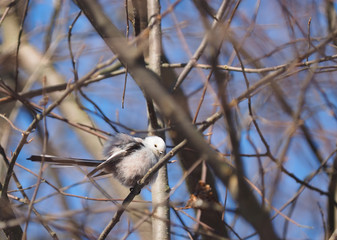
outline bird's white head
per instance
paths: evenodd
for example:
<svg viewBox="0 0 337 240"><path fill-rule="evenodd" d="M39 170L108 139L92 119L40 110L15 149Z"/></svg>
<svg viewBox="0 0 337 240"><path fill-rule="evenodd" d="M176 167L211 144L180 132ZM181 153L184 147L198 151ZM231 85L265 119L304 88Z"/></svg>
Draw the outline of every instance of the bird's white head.
<svg viewBox="0 0 337 240"><path fill-rule="evenodd" d="M144 139L144 142L148 148L149 147L152 150L157 157L158 157L163 154L164 154L166 149L166 145L163 139L157 136L149 136Z"/></svg>

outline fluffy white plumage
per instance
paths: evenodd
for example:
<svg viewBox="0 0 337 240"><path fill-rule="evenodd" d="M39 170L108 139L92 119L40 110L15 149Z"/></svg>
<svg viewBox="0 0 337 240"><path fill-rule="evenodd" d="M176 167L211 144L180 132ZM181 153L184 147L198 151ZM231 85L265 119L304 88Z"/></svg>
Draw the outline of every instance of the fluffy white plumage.
<svg viewBox="0 0 337 240"><path fill-rule="evenodd" d="M165 154L166 146L162 138L155 136L149 136L144 139L133 137L127 134L119 133L108 140L105 145L103 153L107 160L98 166L91 172L87 175L91 176L103 168L105 172L111 172L124 186L134 186L148 171L152 167L157 163L161 155Z"/></svg>

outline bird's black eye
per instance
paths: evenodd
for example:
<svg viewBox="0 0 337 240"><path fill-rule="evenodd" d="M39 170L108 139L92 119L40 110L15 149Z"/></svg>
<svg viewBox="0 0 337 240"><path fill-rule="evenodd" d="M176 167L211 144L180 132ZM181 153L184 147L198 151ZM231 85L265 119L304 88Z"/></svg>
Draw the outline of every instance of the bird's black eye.
<svg viewBox="0 0 337 240"><path fill-rule="evenodd" d="M157 144L154 144L154 147L157 148Z"/></svg>

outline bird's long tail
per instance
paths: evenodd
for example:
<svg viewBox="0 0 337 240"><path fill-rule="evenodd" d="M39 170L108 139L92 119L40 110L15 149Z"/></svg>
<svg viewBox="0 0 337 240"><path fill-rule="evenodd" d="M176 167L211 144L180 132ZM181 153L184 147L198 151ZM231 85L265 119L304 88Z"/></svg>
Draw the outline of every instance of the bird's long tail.
<svg viewBox="0 0 337 240"><path fill-rule="evenodd" d="M26 159L29 160L39 162L41 162L44 157L44 161L50 163L58 165L63 165L67 166L76 165L82 166L95 167L104 162L104 160L84 159L76 158L60 157L48 155L33 155Z"/></svg>

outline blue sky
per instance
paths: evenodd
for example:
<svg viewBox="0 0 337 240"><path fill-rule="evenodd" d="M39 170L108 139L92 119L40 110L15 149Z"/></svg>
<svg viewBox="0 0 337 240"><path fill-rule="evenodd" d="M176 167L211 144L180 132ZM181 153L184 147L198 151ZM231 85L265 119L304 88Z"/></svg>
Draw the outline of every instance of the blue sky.
<svg viewBox="0 0 337 240"><path fill-rule="evenodd" d="M84 88L85 93L100 106L106 115L113 121L119 121L128 127L140 130L147 130L146 103L140 89L129 75L127 84L125 108L121 108L121 103L124 80L124 74L116 77L110 78ZM291 31L286 25L278 1L262 0L257 14L257 18L253 33L243 44L249 45L252 56L258 57L292 40ZM275 99L270 89L266 88L252 98L254 109L259 117L258 121L275 157L280 157L282 147L287 136L291 120L284 112ZM337 125L319 91L312 84L305 98L306 102L302 116L314 137L323 157L327 157L335 147ZM113 55L82 14L74 28L72 41L80 77L89 72L98 62L110 59ZM299 198L291 218L298 223L313 228L302 228L290 222L287 237L294 239L319 239L324 235L319 207L325 208L327 198L305 189ZM297 130L286 155L284 167L302 180L320 166L304 140L301 131ZM78 12L78 8L71 2L65 0L54 36L63 36L53 57L56 59L55 68L68 82L73 76L67 45L66 35L69 26ZM47 121L50 140L65 156L91 158L90 154L81 143L80 139L67 124L48 117ZM52 1L31 1L25 25L26 32L29 36L29 42L39 50L43 51L44 34L52 12ZM192 54L198 46L204 33L200 18L191 1L183 0L174 10L190 50ZM168 15L163 20L163 49L172 63L187 62L189 57L179 38L172 18ZM289 7L297 17L302 29L307 30L307 21L312 17L312 38L326 36L326 23L324 13L321 9L324 1L315 1L320 7L313 16L308 3L308 9L297 10L299 6L304 6L295 0ZM253 154L254 150L247 140L248 133L260 151L264 153L265 149L254 127L250 127L246 100L238 105L238 125L241 129L241 153ZM231 25L239 37L238 42L242 41L257 5L257 1L243 0L239 7L238 12ZM292 179L281 173L281 179L271 203L278 209L297 192L299 185ZM295 111L299 92L302 82L297 79L306 79L308 72L292 74L280 83L288 91L287 102L293 104ZM32 154L41 154L42 144L36 140L39 129L29 136L34 140L23 148L18 162L37 173L40 164L27 162L25 158ZM285 63L296 56L293 46L288 46L281 49L276 53L259 61L266 67ZM215 126L211 143L224 153L230 152L222 118ZM106 4L105 10L120 29L125 32L125 25L123 21L122 2L112 0L112 4ZM336 82L331 74L315 74L315 79L323 86L330 101L336 106L337 100L334 88L328 87ZM256 158L244 157L246 176L258 186L261 186L258 171L258 163ZM75 168L62 169L62 187L83 180L84 174ZM214 95L208 90L197 121L205 120L218 107L214 106ZM48 198L35 206L44 213L59 213L65 210L56 199ZM204 84L197 71L193 70L182 85L185 92L190 93ZM242 73L232 72L231 90L230 95L235 98L246 89ZM85 213L77 217L78 221L90 220L98 233L105 226L96 221L103 218L108 221L110 214L99 214L87 217ZM175 186L182 176L182 170L177 162L168 165L170 187ZM32 122L31 116L24 110L20 110L15 122L16 127L24 129ZM268 170L265 176L266 185L272 180L278 170L274 164L262 157L263 166ZM36 183L36 178L20 168L15 168L22 178L23 187L28 187ZM66 197L71 209L81 210L87 205L96 204L76 198ZM189 196L183 183L172 196L171 202L186 201ZM321 173L310 183L326 191L328 184L328 175ZM254 231L240 218L233 228L246 237ZM69 193L80 195L93 194L93 190L88 183L69 190ZM233 51L231 44L227 43L221 50L221 64L227 64ZM32 239L46 236L38 223L32 223L29 229ZM113 132L109 125L93 114L89 114L99 129L109 132ZM189 98L192 115L196 111L201 91ZM274 221L275 228L281 237L285 219L279 216ZM7 153L15 148L20 138L20 133L13 133ZM304 42L296 45L298 49L305 49L305 38L295 25L295 37ZM55 191L43 183L39 192L38 199ZM225 187L218 181L217 187L222 203L226 194ZM260 74L247 74L251 84L262 78ZM225 219L229 224L235 221L235 215L227 212ZM143 189L142 196L147 200L151 199L150 191ZM193 227L194 223L189 217L182 216L186 224ZM120 229L127 229L127 222L124 217L120 223ZM167 10L170 1L162 1L162 11ZM82 98L82 104L94 111L93 106ZM235 208L233 201L229 196L227 208ZM332 48L325 48L325 55L334 55ZM186 235L185 231L179 228L173 228L177 233ZM213 1L212 5L216 10L221 1ZM239 61L235 57L232 66L239 66ZM138 234L133 234L127 239L138 239ZM46 169L46 178L53 172ZM185 239L180 236L173 236L172 239ZM248 64L244 67L254 68L254 64ZM266 189L267 196L274 189ZM41 88L38 82L32 88ZM186 210L189 214L194 215L193 210ZM32 100L37 103L40 98L36 97ZM126 132L124 128L118 127L119 131ZM171 220L177 222L174 213ZM56 107L55 113L62 114ZM111 206L108 202L101 206ZM282 213L287 214L289 207ZM203 57L200 62L207 61ZM173 160L179 160L176 155ZM313 54L312 59L318 56ZM255 236L250 239L259 239ZM33 190L28 191L31 195Z"/></svg>

